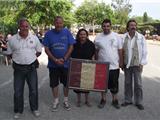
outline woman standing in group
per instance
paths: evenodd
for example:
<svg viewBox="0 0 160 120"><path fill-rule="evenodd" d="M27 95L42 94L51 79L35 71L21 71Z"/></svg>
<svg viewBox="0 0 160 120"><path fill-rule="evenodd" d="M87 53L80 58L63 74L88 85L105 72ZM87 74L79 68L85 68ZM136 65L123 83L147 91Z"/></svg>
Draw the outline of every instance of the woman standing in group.
<svg viewBox="0 0 160 120"><path fill-rule="evenodd" d="M95 46L93 42L89 40L88 35L88 34L87 30L83 29L80 29L77 34L76 37L76 41L77 41L75 45L74 43L74 49L71 56L73 57L71 58L83 59L92 60L95 53ZM85 95L85 104L89 107L91 106L88 98L89 91L81 90L75 90L73 91L77 93L77 107L80 107L81 105L81 93L84 93Z"/></svg>

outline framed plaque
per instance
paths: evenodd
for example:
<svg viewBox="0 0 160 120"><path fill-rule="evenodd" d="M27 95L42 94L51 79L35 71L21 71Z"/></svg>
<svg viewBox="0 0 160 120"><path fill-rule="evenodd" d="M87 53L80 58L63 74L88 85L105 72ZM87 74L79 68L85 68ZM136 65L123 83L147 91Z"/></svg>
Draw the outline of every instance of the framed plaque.
<svg viewBox="0 0 160 120"><path fill-rule="evenodd" d="M109 68L109 63L105 62L101 62L93 60L87 60L77 59L71 58L70 61L69 71L68 78L69 83L68 86L71 89L87 90L92 91L106 91L108 87Z"/></svg>

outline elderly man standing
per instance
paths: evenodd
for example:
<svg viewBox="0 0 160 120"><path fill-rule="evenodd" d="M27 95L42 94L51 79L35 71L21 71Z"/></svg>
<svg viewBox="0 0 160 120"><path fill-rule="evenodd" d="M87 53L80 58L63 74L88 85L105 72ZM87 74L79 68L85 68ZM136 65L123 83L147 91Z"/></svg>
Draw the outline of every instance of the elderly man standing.
<svg viewBox="0 0 160 120"><path fill-rule="evenodd" d="M12 36L8 42L7 50L7 54L11 56L13 61L14 77L14 111L15 113L14 118L17 119L21 117L19 116L23 113L24 105L24 91L25 81L26 81L29 87L29 98L30 106L31 110L36 117L38 117L40 114L38 110L38 80L36 66L37 68L37 57L41 54L42 48L40 43L37 37L29 32L30 25L29 24L28 20L24 18L23 18L19 20L18 24L19 32L13 36Z"/></svg>
<svg viewBox="0 0 160 120"><path fill-rule="evenodd" d="M49 30L45 35L44 39L43 44L45 47L45 51L48 56L48 63L50 82L50 86L52 90L54 100L53 101L52 111L56 111L58 110L59 100L59 90L58 85L59 87L59 82L63 84L64 99L63 103L64 107L66 110L70 110L70 106L68 102L68 90L67 86L68 82L67 79L69 63L69 58L71 54L73 49L73 45L75 42L75 41L72 35L68 29L62 27L64 22L62 17L61 16L57 16L56 18L55 16L54 23L55 29Z"/></svg>
<svg viewBox="0 0 160 120"><path fill-rule="evenodd" d="M125 88L124 90L125 100L123 104L122 102L122 106L127 106L131 104L132 104L133 90L133 84L132 84L134 81L134 100L135 104L138 109L143 110L144 108L143 103L142 105L143 97L142 84L142 80L141 76L143 68L143 65L147 64L147 54L146 41L144 36L136 31L137 25L136 21L132 19L130 20L129 20L126 27L128 32L124 35L123 43L124 61L124 65L125 83Z"/></svg>

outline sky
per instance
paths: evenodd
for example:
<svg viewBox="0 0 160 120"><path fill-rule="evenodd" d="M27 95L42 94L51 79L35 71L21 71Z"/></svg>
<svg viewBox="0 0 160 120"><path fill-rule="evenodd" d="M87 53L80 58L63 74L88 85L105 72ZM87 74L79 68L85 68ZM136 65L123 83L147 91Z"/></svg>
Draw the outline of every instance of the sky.
<svg viewBox="0 0 160 120"><path fill-rule="evenodd" d="M148 12L147 13L148 16L153 18L154 19L159 19L160 21L160 0L130 0L130 4L132 5L132 11L129 15L131 16L129 17L136 16L143 16L144 12ZM75 2L74 2L76 6L78 6L85 0L75 0ZM101 2L102 1L103 1L108 4L112 3L111 2L111 0L97 0Z"/></svg>

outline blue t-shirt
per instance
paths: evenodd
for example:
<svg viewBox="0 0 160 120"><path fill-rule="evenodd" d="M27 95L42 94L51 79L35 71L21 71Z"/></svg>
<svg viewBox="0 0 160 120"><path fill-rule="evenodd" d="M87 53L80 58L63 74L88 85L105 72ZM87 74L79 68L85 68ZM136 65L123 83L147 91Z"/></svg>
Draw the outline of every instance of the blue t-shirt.
<svg viewBox="0 0 160 120"><path fill-rule="evenodd" d="M46 33L43 41L43 45L49 48L49 49L53 55L54 57L59 58L63 58L67 51L70 45L72 45L76 42L75 41L72 35L68 29L64 28L62 30L58 32L54 29L50 30ZM50 68L61 67L63 66L55 64L52 60L51 60L49 58L48 63L48 67ZM65 60L64 67L67 68L68 68L69 64L69 63L68 59L66 62Z"/></svg>

